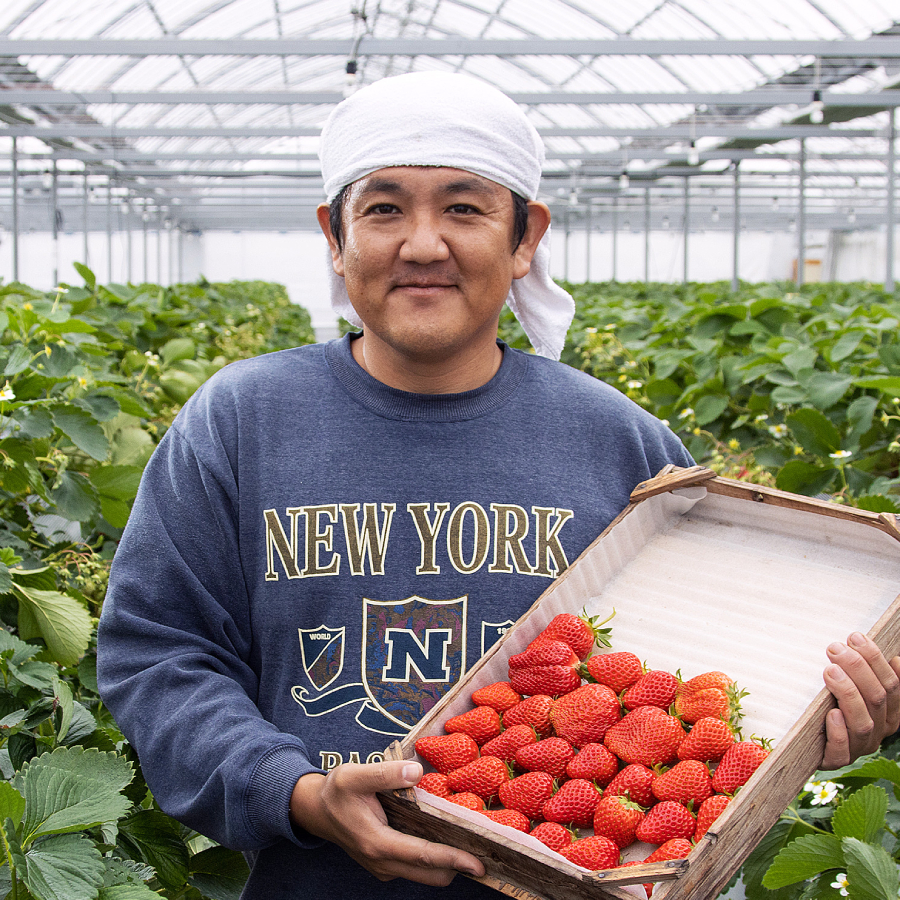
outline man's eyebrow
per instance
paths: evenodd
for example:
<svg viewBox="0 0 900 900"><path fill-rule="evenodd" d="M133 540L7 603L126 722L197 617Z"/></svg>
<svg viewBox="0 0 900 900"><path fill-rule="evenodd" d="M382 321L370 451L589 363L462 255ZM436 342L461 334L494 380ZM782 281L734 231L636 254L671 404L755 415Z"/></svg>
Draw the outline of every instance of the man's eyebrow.
<svg viewBox="0 0 900 900"><path fill-rule="evenodd" d="M484 195L489 195L493 193L492 186L484 180L476 177L470 178L462 177L446 184L440 188L440 192L445 195L451 195L461 193L474 193ZM358 188L357 196L363 198L376 193L403 193L406 189L399 181L386 177L379 177L366 179Z"/></svg>

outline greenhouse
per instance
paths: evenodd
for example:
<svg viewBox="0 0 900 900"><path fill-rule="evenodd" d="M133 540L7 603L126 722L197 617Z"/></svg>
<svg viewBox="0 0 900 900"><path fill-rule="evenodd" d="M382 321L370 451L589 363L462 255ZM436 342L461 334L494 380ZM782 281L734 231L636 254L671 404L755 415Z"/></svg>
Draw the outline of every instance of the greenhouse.
<svg viewBox="0 0 900 900"><path fill-rule="evenodd" d="M898 169L900 8L894 0L100 0L2 0L0 25L0 900L492 900L895 900L900 894L900 336Z"/></svg>

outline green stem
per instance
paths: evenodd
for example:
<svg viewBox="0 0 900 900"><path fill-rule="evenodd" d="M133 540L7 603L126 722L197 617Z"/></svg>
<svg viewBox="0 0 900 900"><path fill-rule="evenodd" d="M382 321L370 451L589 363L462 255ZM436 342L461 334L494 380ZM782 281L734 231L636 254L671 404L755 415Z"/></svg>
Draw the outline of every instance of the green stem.
<svg viewBox="0 0 900 900"><path fill-rule="evenodd" d="M793 806L789 806L782 815L783 819L791 820L804 825L816 832L822 834L830 834L831 832L816 826L804 819L799 815Z"/></svg>

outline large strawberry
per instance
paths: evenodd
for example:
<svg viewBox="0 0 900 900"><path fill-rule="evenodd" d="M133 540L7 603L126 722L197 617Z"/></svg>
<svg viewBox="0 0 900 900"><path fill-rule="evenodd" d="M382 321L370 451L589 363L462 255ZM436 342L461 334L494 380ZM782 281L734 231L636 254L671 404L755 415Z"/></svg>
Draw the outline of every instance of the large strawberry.
<svg viewBox="0 0 900 900"><path fill-rule="evenodd" d="M429 772L424 774L417 784L416 787L434 795L447 799L452 793L447 784L447 775L437 772Z"/></svg>
<svg viewBox="0 0 900 900"><path fill-rule="evenodd" d="M656 706L646 706L632 711L607 731L603 741L613 753L626 763L639 763L647 766L664 765L676 760L678 747L685 737L686 733L682 724L677 718L669 715Z"/></svg>
<svg viewBox="0 0 900 900"><path fill-rule="evenodd" d="M600 684L586 684L559 698L551 708L550 717L556 735L567 740L578 749L586 744L601 741L609 728L621 718L621 708L616 694L608 686Z"/></svg>
<svg viewBox="0 0 900 900"><path fill-rule="evenodd" d="M562 641L568 644L580 659L584 660L596 645L610 646L609 637L612 629L601 627L613 617L611 616L601 622L598 617L590 617L585 613L581 617L568 613L562 613L554 617L543 631L539 637L547 637Z"/></svg>
<svg viewBox="0 0 900 900"><path fill-rule="evenodd" d="M691 838L695 830L696 822L694 815L683 805L674 801L661 801L652 807L636 829L636 836L639 840L653 844L662 844L673 838Z"/></svg>
<svg viewBox="0 0 900 900"><path fill-rule="evenodd" d="M496 709L488 706L478 706L461 714L452 717L445 722L444 726L446 733L462 733L470 735L480 746L500 734L502 729L502 724L500 716Z"/></svg>
<svg viewBox="0 0 900 900"><path fill-rule="evenodd" d="M525 771L541 771L546 772L559 780L565 777L568 765L575 756L575 751L571 744L562 738L550 737L525 746L516 751L515 760L516 767Z"/></svg>
<svg viewBox="0 0 900 900"><path fill-rule="evenodd" d="M604 796L624 796L644 807L650 807L655 801L652 792L652 782L655 776L654 770L640 764L630 764L621 769L604 790Z"/></svg>
<svg viewBox="0 0 900 900"><path fill-rule="evenodd" d="M692 759L706 762L719 760L736 739L734 732L728 723L718 718L706 717L698 720L678 748L677 755L681 760Z"/></svg>
<svg viewBox="0 0 900 900"><path fill-rule="evenodd" d="M600 835L593 835L576 840L559 851L565 858L577 865L593 871L617 867L619 860L619 848L612 840Z"/></svg>
<svg viewBox="0 0 900 900"><path fill-rule="evenodd" d="M601 797L600 790L591 782L581 779L573 779L562 784L558 791L545 802L542 813L544 819L576 827L586 827L592 824L594 812Z"/></svg>
<svg viewBox="0 0 900 900"><path fill-rule="evenodd" d="M596 682L607 685L612 688L617 695L636 682L644 673L644 668L639 658L633 653L626 651L618 651L610 653L594 655L587 660L586 667L588 676Z"/></svg>
<svg viewBox="0 0 900 900"><path fill-rule="evenodd" d="M713 794L709 769L704 762L689 759L681 761L655 778L651 787L654 796L659 800L673 800L686 805L690 803L697 807Z"/></svg>
<svg viewBox="0 0 900 900"><path fill-rule="evenodd" d="M482 756L460 768L448 773L448 786L453 793L468 792L473 793L480 797L487 803L496 795L501 784L511 779L507 765L499 758L488 756Z"/></svg>
<svg viewBox="0 0 900 900"><path fill-rule="evenodd" d="M666 861L668 860L685 858L693 851L693 845L690 840L683 838L673 838L666 841L641 862L646 863L650 863Z"/></svg>
<svg viewBox="0 0 900 900"><path fill-rule="evenodd" d="M673 704L674 712L686 722L693 723L704 717L715 717L736 725L740 718L740 700L744 697L746 692L740 691L727 675L718 671L710 671L702 674L679 684Z"/></svg>
<svg viewBox="0 0 900 900"><path fill-rule="evenodd" d="M730 801L729 796L722 794L715 794L702 803L697 813L697 819L696 828L693 837L695 843L699 841L706 833L715 820L720 816Z"/></svg>
<svg viewBox="0 0 900 900"><path fill-rule="evenodd" d="M470 735L462 733L440 735L432 735L419 738L415 743L415 750L417 754L439 772L446 774L453 770L457 769L478 758L479 750L477 743Z"/></svg>
<svg viewBox="0 0 900 900"><path fill-rule="evenodd" d="M452 802L474 811L483 811L485 808L485 803L483 799L475 793L469 792L460 792L462 793L451 794L447 799Z"/></svg>
<svg viewBox="0 0 900 900"><path fill-rule="evenodd" d="M513 690L509 682L503 681L487 685L473 692L471 698L474 705L491 707L502 713L522 700L521 696Z"/></svg>
<svg viewBox="0 0 900 900"><path fill-rule="evenodd" d="M481 749L482 755L495 756L507 762L514 762L516 751L522 747L537 741L538 737L535 731L530 725L524 724L511 726L484 744Z"/></svg>
<svg viewBox="0 0 900 900"><path fill-rule="evenodd" d="M573 841L574 837L572 832L564 826L559 823L543 821L537 824L530 832L531 836L540 841L553 850L559 852Z"/></svg>
<svg viewBox="0 0 900 900"><path fill-rule="evenodd" d="M508 661L509 671L538 666L577 665L580 661L571 647L563 641L539 636L527 646L525 650L510 657Z"/></svg>
<svg viewBox="0 0 900 900"><path fill-rule="evenodd" d="M645 812L643 808L625 797L604 795L596 807L593 822L594 833L602 835L612 840L620 848L625 848L635 841L635 829L645 816Z"/></svg>
<svg viewBox="0 0 900 900"><path fill-rule="evenodd" d="M569 645L562 641L539 637L522 652L509 658L509 683L516 692L526 696L540 694L556 697L576 689L581 684L580 661L578 657Z"/></svg>
<svg viewBox="0 0 900 900"><path fill-rule="evenodd" d="M743 741L734 744L726 751L715 770L712 779L712 787L716 793L733 794L740 786L744 785L753 773L759 767L769 754L770 750L766 747L754 741Z"/></svg>
<svg viewBox="0 0 900 900"><path fill-rule="evenodd" d="M550 711L554 702L551 696L544 694L538 694L527 697L503 713L502 720L505 729L520 724L530 725L541 738L548 737L552 734L552 725L550 721Z"/></svg>
<svg viewBox="0 0 900 900"><path fill-rule="evenodd" d="M679 682L675 676L668 672L661 670L652 670L641 676L636 682L626 689L622 697L622 704L626 710L633 710L643 706L657 706L664 710L668 710L675 697Z"/></svg>
<svg viewBox="0 0 900 900"><path fill-rule="evenodd" d="M527 816L520 812L512 809L502 809L498 810L485 810L481 813L495 822L525 833L529 832L531 824Z"/></svg>
<svg viewBox="0 0 900 900"><path fill-rule="evenodd" d="M541 818L544 804L553 794L555 790L555 784L553 776L546 772L540 771L527 772L501 784L498 791L499 801L508 809L518 810L532 820L537 820Z"/></svg>
<svg viewBox="0 0 900 900"><path fill-rule="evenodd" d="M618 772L619 765L617 757L602 743L586 743L567 766L566 773L570 778L582 778L593 781L602 787L606 787Z"/></svg>

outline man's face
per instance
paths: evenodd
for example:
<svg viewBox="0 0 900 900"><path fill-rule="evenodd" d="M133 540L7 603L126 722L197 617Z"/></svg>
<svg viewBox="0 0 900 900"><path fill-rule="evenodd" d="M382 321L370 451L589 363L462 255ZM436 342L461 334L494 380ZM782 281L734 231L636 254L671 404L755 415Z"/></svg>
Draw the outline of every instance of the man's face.
<svg viewBox="0 0 900 900"><path fill-rule="evenodd" d="M438 167L390 167L365 177L351 185L343 205L343 251L330 239L335 272L344 277L349 298L364 325L366 335L375 337L405 358L418 361L451 359L476 341L495 341L499 315L513 279L527 274L537 241L527 238L513 251L513 202L510 190L482 177L462 170ZM321 207L320 220L328 237L327 207Z"/></svg>

